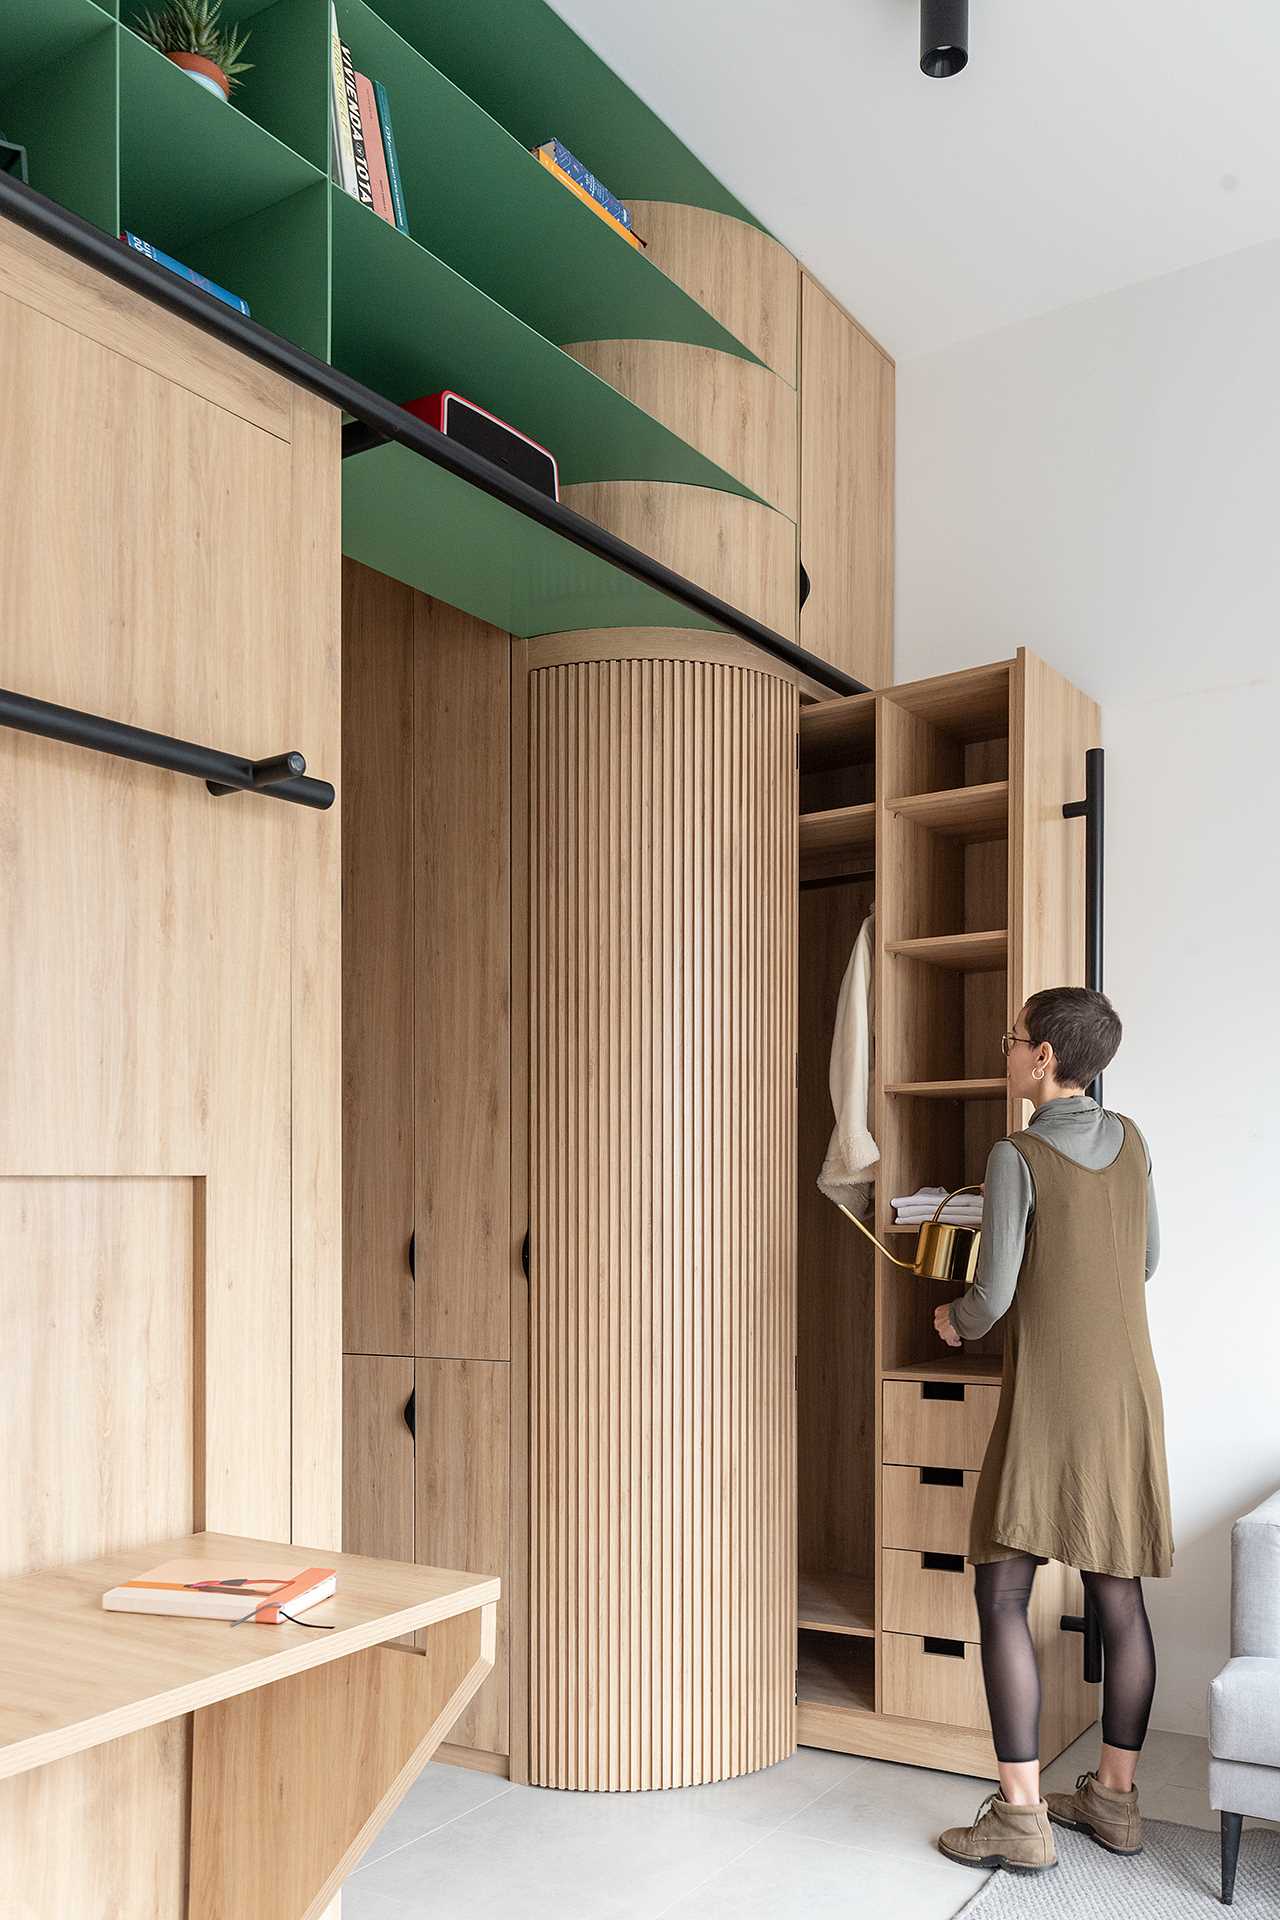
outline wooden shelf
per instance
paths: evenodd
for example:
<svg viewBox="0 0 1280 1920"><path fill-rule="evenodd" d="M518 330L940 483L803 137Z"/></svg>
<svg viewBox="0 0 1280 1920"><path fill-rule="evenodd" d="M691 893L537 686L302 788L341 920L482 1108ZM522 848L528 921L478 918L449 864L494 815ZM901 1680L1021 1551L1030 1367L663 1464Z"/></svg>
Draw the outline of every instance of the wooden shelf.
<svg viewBox="0 0 1280 1920"><path fill-rule="evenodd" d="M889 943L886 949L890 954L915 959L944 968L961 972L995 971L1007 966L1008 950L1007 929L908 939Z"/></svg>
<svg viewBox="0 0 1280 1920"><path fill-rule="evenodd" d="M888 802L889 810L901 817L940 833L971 842L1007 837L1008 827L1009 785L1007 779L975 785L896 798Z"/></svg>
<svg viewBox="0 0 1280 1920"><path fill-rule="evenodd" d="M883 1371L882 1378L888 1380L943 1380L982 1384L1001 1381L1003 1371L1002 1356L951 1351L942 1353L913 1365Z"/></svg>
<svg viewBox="0 0 1280 1920"><path fill-rule="evenodd" d="M875 745L875 693L867 693L818 701L802 708L800 715L800 769L802 773L863 763L873 757Z"/></svg>
<svg viewBox="0 0 1280 1920"><path fill-rule="evenodd" d="M824 1633L800 1636L797 1660L797 1699L800 1704L858 1709L864 1711L874 1711L874 1646L864 1638Z"/></svg>
<svg viewBox="0 0 1280 1920"><path fill-rule="evenodd" d="M809 1572L801 1571L798 1584L798 1628L839 1635L875 1637L873 1577L830 1571Z"/></svg>
<svg viewBox="0 0 1280 1920"><path fill-rule="evenodd" d="M891 687L885 690L894 703L961 742L987 740L1009 733L1009 698L1011 661Z"/></svg>
<svg viewBox="0 0 1280 1920"><path fill-rule="evenodd" d="M498 1579L206 1532L143 1545L127 1552L0 1581L0 1779L18 1774L499 1600ZM227 1622L107 1612L100 1605L104 1590L170 1558L224 1559L259 1555L285 1567L331 1566L337 1570L337 1594L307 1613L312 1626L232 1627Z"/></svg>
<svg viewBox="0 0 1280 1920"><path fill-rule="evenodd" d="M843 872L861 871L873 865L876 833L876 808L873 801L861 804L802 814L799 820L799 846L802 878L837 877Z"/></svg>
<svg viewBox="0 0 1280 1920"><path fill-rule="evenodd" d="M973 1079L956 1079L890 1084L884 1088L885 1093L894 1096L934 1099L982 1100L1004 1098L1007 1093L1007 1080L1003 1077Z"/></svg>

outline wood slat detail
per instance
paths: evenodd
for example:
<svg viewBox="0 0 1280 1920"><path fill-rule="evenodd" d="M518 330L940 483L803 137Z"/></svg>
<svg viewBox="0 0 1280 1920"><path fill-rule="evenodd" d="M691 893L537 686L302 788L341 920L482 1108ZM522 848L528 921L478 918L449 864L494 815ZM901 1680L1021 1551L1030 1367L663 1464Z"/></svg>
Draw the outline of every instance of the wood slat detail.
<svg viewBox="0 0 1280 1920"><path fill-rule="evenodd" d="M714 1780L772 1763L791 1751L795 1604L794 1409L796 693L771 676L706 663L646 660L566 665L530 675L531 1274L530 1291L530 1778L540 1785L639 1789Z"/></svg>

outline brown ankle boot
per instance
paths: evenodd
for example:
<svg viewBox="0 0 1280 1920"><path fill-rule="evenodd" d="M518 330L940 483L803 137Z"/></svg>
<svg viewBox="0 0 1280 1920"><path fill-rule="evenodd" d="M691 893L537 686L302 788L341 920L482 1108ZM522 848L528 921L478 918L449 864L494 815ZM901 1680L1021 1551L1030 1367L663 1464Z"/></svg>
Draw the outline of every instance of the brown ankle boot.
<svg viewBox="0 0 1280 1920"><path fill-rule="evenodd" d="M1021 1872L1039 1872L1057 1867L1056 1849L1045 1799L1027 1806L1006 1802L997 1791L986 1797L972 1826L947 1829L938 1837L937 1847L948 1859L975 1867L1002 1867Z"/></svg>
<svg viewBox="0 0 1280 1920"><path fill-rule="evenodd" d="M1136 1786L1125 1792L1102 1785L1093 1771L1080 1774L1074 1793L1052 1792L1047 1795L1049 1818L1056 1823L1088 1833L1099 1845L1116 1854L1137 1854L1143 1851L1142 1821Z"/></svg>

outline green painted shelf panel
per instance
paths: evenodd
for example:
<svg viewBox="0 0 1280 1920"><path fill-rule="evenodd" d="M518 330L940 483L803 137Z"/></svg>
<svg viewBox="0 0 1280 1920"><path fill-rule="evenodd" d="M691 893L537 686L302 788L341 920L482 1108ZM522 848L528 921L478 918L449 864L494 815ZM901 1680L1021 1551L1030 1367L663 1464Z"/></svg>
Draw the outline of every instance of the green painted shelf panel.
<svg viewBox="0 0 1280 1920"><path fill-rule="evenodd" d="M323 360L330 358L329 214L327 181L319 180L296 194L224 229L183 242L183 262L238 294L249 303L252 318Z"/></svg>
<svg viewBox="0 0 1280 1920"><path fill-rule="evenodd" d="M727 329L547 172L526 148L359 0L339 0L338 21L357 69L387 86L410 231L428 249L556 344L592 339L663 339L713 347L761 364Z"/></svg>
<svg viewBox="0 0 1280 1920"><path fill-rule="evenodd" d="M618 197L672 201L720 211L761 227L754 216L544 0L386 0L379 0L379 9L398 30L473 99L481 103L524 147L534 147L552 136L560 138Z"/></svg>
<svg viewBox="0 0 1280 1920"><path fill-rule="evenodd" d="M706 486L756 499L751 490L418 245L338 188L333 188L333 363L379 392L402 402L450 386L546 445L557 458L562 484L615 479L660 480Z"/></svg>
<svg viewBox="0 0 1280 1920"><path fill-rule="evenodd" d="M193 236L228 227L324 179L324 175L255 122L192 81L179 68L128 30L120 31L120 126L121 224L176 256Z"/></svg>
<svg viewBox="0 0 1280 1920"><path fill-rule="evenodd" d="M14 69L4 68L4 91L0 93L0 125L7 137L27 147L29 185L110 233L118 230L117 59L118 28L100 8L67 0L0 0L0 42L7 60L11 42L18 48Z"/></svg>
<svg viewBox="0 0 1280 1920"><path fill-rule="evenodd" d="M343 464L343 550L348 556L517 635L624 626L696 627L716 631L714 624L408 450L392 444L346 459Z"/></svg>
<svg viewBox="0 0 1280 1920"><path fill-rule="evenodd" d="M329 170L329 0L224 0L223 16L249 28L249 39L244 56L250 69L241 76L231 99L239 112L252 119L326 175ZM128 11L134 0L123 0Z"/></svg>
<svg viewBox="0 0 1280 1920"><path fill-rule="evenodd" d="M113 14L87 0L0 0L0 49L3 57L0 69L4 96L17 91L19 84L43 67L54 63L80 45L112 27ZM8 122L0 122L0 130L8 132Z"/></svg>

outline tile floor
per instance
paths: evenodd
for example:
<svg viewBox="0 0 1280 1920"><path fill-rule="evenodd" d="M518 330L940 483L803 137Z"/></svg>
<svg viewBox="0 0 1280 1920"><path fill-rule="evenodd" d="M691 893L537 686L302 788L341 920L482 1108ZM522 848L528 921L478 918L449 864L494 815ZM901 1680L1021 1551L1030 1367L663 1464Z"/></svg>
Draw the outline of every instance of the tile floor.
<svg viewBox="0 0 1280 1920"><path fill-rule="evenodd" d="M942 1826L970 1822L993 1781L803 1749L778 1767L724 1784L663 1793L596 1795L549 1792L445 1765L429 1766L349 1882L343 1898L343 1920L660 1920L826 1920L826 1916L950 1920L987 1877L944 1860L931 1844ZM1152 1731L1139 1766L1143 1811L1152 1817L1217 1828L1207 1799L1207 1744L1191 1736ZM1057 1759L1043 1777L1047 1788L1073 1788L1077 1774L1097 1762L1096 1726Z"/></svg>

